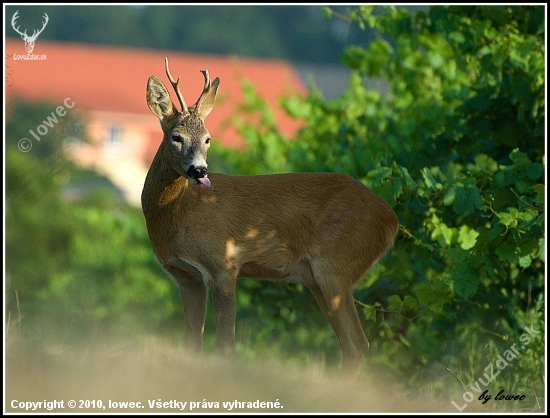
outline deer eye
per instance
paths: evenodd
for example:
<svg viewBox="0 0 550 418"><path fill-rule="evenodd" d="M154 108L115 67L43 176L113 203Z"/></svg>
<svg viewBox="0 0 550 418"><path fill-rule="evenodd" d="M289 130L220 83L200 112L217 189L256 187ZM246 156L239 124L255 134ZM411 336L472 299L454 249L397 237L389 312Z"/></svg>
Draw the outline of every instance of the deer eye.
<svg viewBox="0 0 550 418"><path fill-rule="evenodd" d="M208 137L205 142L207 144L209 144L211 139L212 138Z"/></svg>
<svg viewBox="0 0 550 418"><path fill-rule="evenodd" d="M172 140L175 142L183 142L183 140L181 136L177 135L172 135Z"/></svg>

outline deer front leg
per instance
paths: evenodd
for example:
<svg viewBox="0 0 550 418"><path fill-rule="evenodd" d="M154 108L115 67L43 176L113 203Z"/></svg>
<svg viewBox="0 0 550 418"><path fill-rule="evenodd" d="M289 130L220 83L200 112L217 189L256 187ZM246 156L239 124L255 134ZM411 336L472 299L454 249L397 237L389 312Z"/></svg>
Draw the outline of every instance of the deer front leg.
<svg viewBox="0 0 550 418"><path fill-rule="evenodd" d="M212 294L216 320L216 326L218 345L221 354L228 357L232 356L234 352L235 340L236 303L236 279L229 279L220 285L216 284L211 286L210 290Z"/></svg>
<svg viewBox="0 0 550 418"><path fill-rule="evenodd" d="M186 344L189 349L195 352L201 352L203 340L204 326L206 317L207 297L207 288L203 281L190 280L180 284L180 290L183 303L185 324L186 336Z"/></svg>
<svg viewBox="0 0 550 418"><path fill-rule="evenodd" d="M206 314L207 300L207 287L200 274L194 269L182 263L179 267L173 266L165 266L166 270L170 273L179 287L182 298L184 314L186 336L185 341L186 346L192 351L197 352L201 351Z"/></svg>

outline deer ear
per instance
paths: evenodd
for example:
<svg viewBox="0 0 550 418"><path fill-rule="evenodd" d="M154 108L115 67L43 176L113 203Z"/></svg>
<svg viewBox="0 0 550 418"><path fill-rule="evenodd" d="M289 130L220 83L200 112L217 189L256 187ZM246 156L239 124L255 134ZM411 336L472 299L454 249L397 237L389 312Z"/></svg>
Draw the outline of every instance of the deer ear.
<svg viewBox="0 0 550 418"><path fill-rule="evenodd" d="M220 81L218 77L212 82L211 81L207 70L202 71L205 78L205 83L203 91L197 102L194 106L194 112L200 116L204 120L212 110L214 106L217 93L219 86Z"/></svg>
<svg viewBox="0 0 550 418"><path fill-rule="evenodd" d="M146 96L148 105L151 110L161 121L168 117L171 117L176 111L175 107L172 102L168 91L160 79L156 76L152 76L148 79L147 86L147 92Z"/></svg>

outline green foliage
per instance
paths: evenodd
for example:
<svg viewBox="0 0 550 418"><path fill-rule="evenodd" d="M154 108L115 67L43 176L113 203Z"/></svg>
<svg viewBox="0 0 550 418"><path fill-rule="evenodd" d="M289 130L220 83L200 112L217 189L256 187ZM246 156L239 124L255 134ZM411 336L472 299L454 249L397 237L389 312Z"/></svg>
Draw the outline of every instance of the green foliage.
<svg viewBox="0 0 550 418"><path fill-rule="evenodd" d="M218 162L217 171L230 171L235 173L252 175L269 173L284 172L289 170L286 156L290 146L288 138L283 137L277 128L275 114L264 99L258 96L252 83L245 79L241 81L244 97L244 101L236 107L235 114L225 122L234 126L239 134L247 139L247 148L241 150L237 153L230 149L222 147L213 148L209 153L209 159Z"/></svg>
<svg viewBox="0 0 550 418"><path fill-rule="evenodd" d="M251 145L245 154L233 156L236 168L244 175L247 158L253 162L252 171L258 173L263 159L264 173L275 170L271 162L282 159L272 151L284 151L289 171L338 171L347 173L363 182L392 205L402 223L394 249L358 288L356 297L364 312L367 335L371 339L370 366L390 370L400 381L417 386L418 378L438 389L464 390L485 374L484 367L523 335L528 323L542 334L520 353L520 359L487 386L491 394L500 390L527 395L528 400L507 407L538 411L544 391L544 253L545 193L544 6L432 7L428 13L409 14L405 9L382 9L360 6L345 18L378 33L378 39L367 46L348 46L341 59L353 70L348 91L336 100L327 101L315 91L303 102L295 98L282 101L287 112L304 122L296 140L283 147L284 138L268 123L240 129ZM365 88L365 77L387 79L388 94ZM262 105L247 108L261 121L268 112ZM288 293L295 301L302 297L299 288ZM247 103L254 104L258 99L248 96Z"/></svg>

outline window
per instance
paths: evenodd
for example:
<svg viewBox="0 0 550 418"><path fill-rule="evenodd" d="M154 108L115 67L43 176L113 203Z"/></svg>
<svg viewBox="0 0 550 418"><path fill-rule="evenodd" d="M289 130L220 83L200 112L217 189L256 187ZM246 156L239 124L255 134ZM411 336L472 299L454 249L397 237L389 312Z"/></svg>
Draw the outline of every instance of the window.
<svg viewBox="0 0 550 418"><path fill-rule="evenodd" d="M109 150L116 151L120 149L122 141L122 128L118 126L111 126L107 129L106 136L104 143L104 147Z"/></svg>

